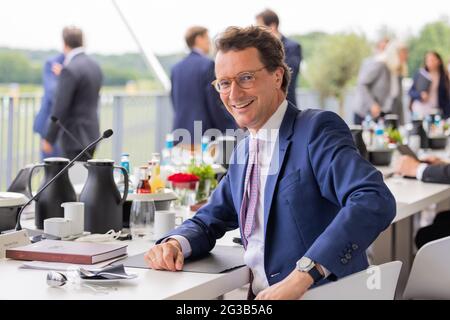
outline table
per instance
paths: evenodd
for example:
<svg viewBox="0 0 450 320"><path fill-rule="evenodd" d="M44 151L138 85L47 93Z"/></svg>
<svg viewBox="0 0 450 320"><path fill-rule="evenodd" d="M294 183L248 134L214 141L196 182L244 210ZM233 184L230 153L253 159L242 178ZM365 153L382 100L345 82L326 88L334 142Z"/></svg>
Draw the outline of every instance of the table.
<svg viewBox="0 0 450 320"><path fill-rule="evenodd" d="M118 299L122 300L131 299L212 299L245 285L249 282L249 271L247 267L242 267L223 274L216 274L181 272L172 272L130 268L126 268L126 272L138 274L137 279L102 285L108 288L107 294L101 293L85 287L78 287L68 284L59 288L51 288L46 283L46 275L48 271L40 270L18 269L23 262L14 260L0 260L0 281L2 288L0 295L0 300L19 299L38 299L49 300L60 299L64 300L69 299L73 300L84 299ZM151 246L151 242L143 240L127 241L129 255L137 254L145 251ZM237 234L231 231L222 239L218 240L218 244L225 245L234 245L230 239Z"/></svg>
<svg viewBox="0 0 450 320"><path fill-rule="evenodd" d="M249 280L249 273L248 268L244 267L222 274L208 274L177 272L172 272L127 268L127 272L139 274L138 278L119 285L111 285L115 290L110 290L107 295L96 293L92 290L87 288L74 289L69 286L65 286L61 288L51 288L46 285L45 278L47 271L39 270L25 270L17 268L23 263L21 261L5 260L0 262L0 282L5 290L0 290L0 299L213 299L223 294L246 285ZM434 203L450 197L450 186L441 184L425 183L416 180L397 178L390 178L385 181L397 201L397 214L392 224L408 217ZM148 249L151 243L142 241L129 241L129 255L140 253ZM218 240L218 244L227 245L233 245L231 238L240 234L235 230L226 234L223 239Z"/></svg>
<svg viewBox="0 0 450 320"><path fill-rule="evenodd" d="M445 184L427 183L413 179L408 179L396 177L392 177L385 181L386 184L395 197L397 205L397 214L393 221L393 223L406 218L424 209L430 205L444 200L450 198L450 185Z"/></svg>

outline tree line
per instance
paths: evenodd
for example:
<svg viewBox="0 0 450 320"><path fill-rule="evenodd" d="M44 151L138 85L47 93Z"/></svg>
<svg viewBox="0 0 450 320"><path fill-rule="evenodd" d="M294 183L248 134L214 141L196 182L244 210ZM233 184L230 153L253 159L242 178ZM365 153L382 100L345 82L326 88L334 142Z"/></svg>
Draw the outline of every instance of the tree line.
<svg viewBox="0 0 450 320"><path fill-rule="evenodd" d="M304 62L300 79L300 86L318 90L322 97L332 96L340 98L346 88L354 83L362 60L371 54L373 45L364 34L354 32L330 34L322 32L312 32L307 34L290 36L302 44ZM58 53L54 51L24 50L16 49L0 48L0 83L41 84L42 67L47 58ZM409 47L409 71L411 76L423 63L423 57L428 50L434 50L440 53L446 63L450 60L450 24L447 17L437 21L429 23L422 27L417 36L413 35L406 41ZM127 82L145 79L155 81L155 77L146 65L141 55L137 53L127 53L120 55L106 55L94 54L93 56L100 64L104 72L105 78L104 84L108 86L124 86ZM182 53L158 57L165 70L169 73L172 66L183 57ZM395 38L395 33L383 26L380 30L380 35L388 35Z"/></svg>

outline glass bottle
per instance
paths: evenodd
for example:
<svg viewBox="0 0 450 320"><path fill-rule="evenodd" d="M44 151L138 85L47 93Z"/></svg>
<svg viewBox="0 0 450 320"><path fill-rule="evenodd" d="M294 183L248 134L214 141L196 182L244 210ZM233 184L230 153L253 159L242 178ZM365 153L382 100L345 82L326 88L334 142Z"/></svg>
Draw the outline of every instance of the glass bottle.
<svg viewBox="0 0 450 320"><path fill-rule="evenodd" d="M131 193L133 192L134 182L130 173L130 165L129 154L127 153L122 153L121 156L121 163L120 165L126 169L130 180L128 192ZM117 183L120 192L123 193L125 184L124 179L124 177L121 173L119 176L119 180Z"/></svg>
<svg viewBox="0 0 450 320"><path fill-rule="evenodd" d="M150 184L152 192L156 193L161 192L163 192L165 187L165 183L162 179L160 173L160 154L158 153L152 153L152 158L149 162L149 166L151 169L151 173Z"/></svg>
<svg viewBox="0 0 450 320"><path fill-rule="evenodd" d="M151 193L151 186L150 186L147 174L147 166L142 166L140 167L139 168L139 178L140 180L136 189L136 193Z"/></svg>

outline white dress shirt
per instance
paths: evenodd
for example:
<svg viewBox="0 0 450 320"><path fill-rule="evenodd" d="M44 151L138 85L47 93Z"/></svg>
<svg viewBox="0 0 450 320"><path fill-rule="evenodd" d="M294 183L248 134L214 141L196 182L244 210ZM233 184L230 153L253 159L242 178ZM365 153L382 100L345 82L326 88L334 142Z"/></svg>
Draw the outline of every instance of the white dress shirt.
<svg viewBox="0 0 450 320"><path fill-rule="evenodd" d="M275 146L278 146L278 138L279 130L287 108L288 103L285 99L276 111L255 135L251 134L251 138L259 139L258 162L260 165L260 188L258 196L257 208L257 212L255 216L254 226L254 230L248 238L247 248L244 255L244 260L247 266L252 270L254 278L252 285L253 292L255 295L269 286L264 267L264 243L265 239L264 220L264 205L264 192L268 174L276 174L276 172L269 172L270 164L274 154ZM275 158L279 159L277 153Z"/></svg>
<svg viewBox="0 0 450 320"><path fill-rule="evenodd" d="M80 54L85 52L85 51L84 47L73 48L69 53L68 52L63 63L64 66L67 66L76 55Z"/></svg>

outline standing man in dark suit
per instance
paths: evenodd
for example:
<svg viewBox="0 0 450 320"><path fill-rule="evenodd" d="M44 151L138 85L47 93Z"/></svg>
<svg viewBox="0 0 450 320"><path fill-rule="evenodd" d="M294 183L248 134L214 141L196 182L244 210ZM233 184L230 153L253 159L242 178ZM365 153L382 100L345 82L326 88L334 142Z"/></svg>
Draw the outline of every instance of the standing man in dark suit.
<svg viewBox="0 0 450 320"><path fill-rule="evenodd" d="M180 129L185 129L190 133L191 141L184 141L184 143L192 144L196 144L200 143L201 136L209 129L217 129L224 133L226 129L235 129L236 125L232 117L228 114L220 101L219 96L210 83L214 80L214 63L207 55L210 50L210 40L207 28L196 26L188 29L185 36L186 43L191 51L188 56L174 66L172 70L171 77L172 88L171 97L175 115L174 116L173 130ZM201 132L194 133L194 121L201 121Z"/></svg>
<svg viewBox="0 0 450 320"><path fill-rule="evenodd" d="M299 74L300 65L302 58L302 49L299 43L289 39L280 33L278 29L279 27L279 19L277 14L273 11L269 9L267 9L260 13L256 17L256 21L257 25L264 26L268 27L273 34L282 41L284 47L285 53L285 61L289 68L291 72L291 81L289 85L287 96L287 101L298 107L296 99L296 90L298 74Z"/></svg>
<svg viewBox="0 0 450 320"><path fill-rule="evenodd" d="M45 63L42 77L44 92L40 109L35 118L32 130L40 135L41 139L45 138L50 121L50 115L54 101L54 97L58 79L61 72L63 63L65 58L63 53L56 56L49 58ZM61 153L60 148L57 143L52 146L52 153L46 153L41 149L41 159L60 156Z"/></svg>
<svg viewBox="0 0 450 320"><path fill-rule="evenodd" d="M245 249L244 260L252 272L251 293L259 299L299 299L311 285L319 285L368 268L366 249L391 222L395 215L395 200L377 170L360 156L355 146L348 125L333 112L310 109L301 111L285 99L290 78L281 41L264 28L252 26L247 28L230 27L217 39L216 76L215 87L227 109L239 125L248 129L250 134L238 144L227 172L207 203L190 219L158 241L144 257L151 268L175 271L182 270L185 257L196 258L208 253L227 231L239 228Z"/></svg>
<svg viewBox="0 0 450 320"><path fill-rule="evenodd" d="M101 88L103 75L99 65L92 59L85 54L83 46L83 35L82 30L76 27L65 27L63 31L64 52L65 54L64 67L61 72L55 96L55 100L52 110L52 116L57 118L62 125L79 141L77 142L64 132L60 132L60 128L57 123L51 122L45 138L42 142L42 149L46 152L51 152L55 141L59 139L64 156L70 159L74 158L81 150L100 135L98 113L99 92ZM90 155L94 155L95 147L88 151ZM85 154L80 160L86 160L90 157Z"/></svg>

